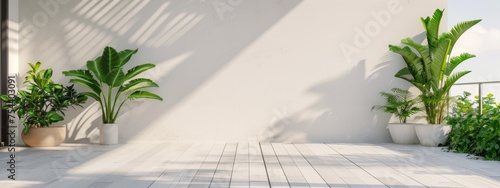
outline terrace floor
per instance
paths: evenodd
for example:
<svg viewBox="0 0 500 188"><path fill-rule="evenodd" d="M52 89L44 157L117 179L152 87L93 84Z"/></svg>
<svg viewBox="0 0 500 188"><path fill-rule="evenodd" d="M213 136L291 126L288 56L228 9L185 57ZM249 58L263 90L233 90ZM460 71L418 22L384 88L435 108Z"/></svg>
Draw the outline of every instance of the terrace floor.
<svg viewBox="0 0 500 188"><path fill-rule="evenodd" d="M3 147L0 151L1 156L0 187L61 187L66 188L89 187L215 187L391 187L500 187L500 162L471 159L463 154L445 152L438 148L425 147L416 145L408 146L389 144L301 144L259 143L165 143L132 143L112 146L68 144L53 148L16 148L16 181L9 180L6 163L9 159L7 149Z"/></svg>

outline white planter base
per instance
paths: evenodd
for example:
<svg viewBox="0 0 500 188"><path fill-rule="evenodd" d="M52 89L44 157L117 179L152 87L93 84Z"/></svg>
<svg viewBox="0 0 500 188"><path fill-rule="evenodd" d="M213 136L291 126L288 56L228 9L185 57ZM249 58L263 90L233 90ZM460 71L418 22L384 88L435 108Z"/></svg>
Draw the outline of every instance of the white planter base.
<svg viewBox="0 0 500 188"><path fill-rule="evenodd" d="M100 132L100 134L99 138L100 144L107 145L118 144L118 124L101 124L99 128Z"/></svg>
<svg viewBox="0 0 500 188"><path fill-rule="evenodd" d="M389 131L392 139L394 143L399 144L418 144L419 142L416 133L414 124L390 124L386 127L390 130Z"/></svg>
<svg viewBox="0 0 500 188"><path fill-rule="evenodd" d="M448 135L451 129L451 125L441 125L427 124L424 124L420 125L415 125L415 130L421 145L426 146L435 147L437 146L446 144L447 139Z"/></svg>

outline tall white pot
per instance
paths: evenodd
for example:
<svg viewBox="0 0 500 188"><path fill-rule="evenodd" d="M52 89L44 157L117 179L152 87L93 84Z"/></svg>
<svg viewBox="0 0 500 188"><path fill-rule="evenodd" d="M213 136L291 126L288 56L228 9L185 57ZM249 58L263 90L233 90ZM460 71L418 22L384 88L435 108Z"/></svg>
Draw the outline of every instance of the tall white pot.
<svg viewBox="0 0 500 188"><path fill-rule="evenodd" d="M415 125L415 130L421 145L433 147L439 146L439 144L443 145L446 144L447 138L448 138L448 134L451 130L451 126L450 125L434 124L418 124L420 125Z"/></svg>
<svg viewBox="0 0 500 188"><path fill-rule="evenodd" d="M419 142L416 133L414 124L399 124L393 123L395 124L390 123L392 124L388 124L387 128L388 128L392 139L394 143L399 144L418 144Z"/></svg>
<svg viewBox="0 0 500 188"><path fill-rule="evenodd" d="M109 145L114 144L118 144L118 124L101 124L99 128L100 132L100 138L99 136L100 142L100 144Z"/></svg>

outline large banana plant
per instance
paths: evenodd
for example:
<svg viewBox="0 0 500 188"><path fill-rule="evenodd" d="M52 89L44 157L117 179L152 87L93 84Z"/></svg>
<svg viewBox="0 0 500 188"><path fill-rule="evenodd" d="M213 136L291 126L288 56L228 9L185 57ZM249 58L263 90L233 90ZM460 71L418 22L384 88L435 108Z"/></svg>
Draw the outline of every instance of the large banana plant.
<svg viewBox="0 0 500 188"><path fill-rule="evenodd" d="M100 104L102 115L102 121L106 124L115 122L124 103L129 100L143 98L150 99L163 100L159 95L141 89L155 87L159 87L156 83L150 79L142 78L134 78L139 74L155 67L155 65L150 63L143 64L133 67L125 73L123 69L124 65L128 63L131 58L138 50L132 50L128 49L118 52L113 48L108 46L104 48L102 55L93 60L89 60L86 65L87 69L72 70L63 72L64 76L77 77L70 79L70 83L83 85L91 90L87 92L82 92L82 94L94 99Z"/></svg>
<svg viewBox="0 0 500 188"><path fill-rule="evenodd" d="M410 38L405 38L400 42L406 46L401 47L394 45L389 45L390 50L401 55L406 63L406 67L397 72L394 76L407 81L420 90L421 94L420 96L425 108L427 122L431 124L441 124L445 114L445 110L449 101L449 91L453 84L462 77L471 71L461 71L453 73L454 69L463 62L476 56L468 53L463 53L457 56L451 57L451 53L455 44L462 34L482 20L472 20L459 23L453 27L450 31L439 34L439 27L444 10L437 9L434 13L432 17L421 18L425 31L427 44L419 44L415 42Z"/></svg>

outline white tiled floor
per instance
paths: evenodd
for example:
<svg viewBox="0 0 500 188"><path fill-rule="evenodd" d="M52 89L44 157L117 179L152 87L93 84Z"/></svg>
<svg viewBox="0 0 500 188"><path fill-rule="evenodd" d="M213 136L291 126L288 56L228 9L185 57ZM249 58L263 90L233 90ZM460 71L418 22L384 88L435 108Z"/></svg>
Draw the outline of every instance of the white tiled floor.
<svg viewBox="0 0 500 188"><path fill-rule="evenodd" d="M500 187L500 162L470 159L463 154L445 152L438 148L425 147L416 145L408 146L389 144L292 144L270 143L165 143L141 144L137 143L108 146L95 145L67 144L53 148L17 148L16 159L16 181L8 180L7 162L9 158L6 148L0 149L0 187L61 187L65 188L90 187L263 187L470 187Z"/></svg>

